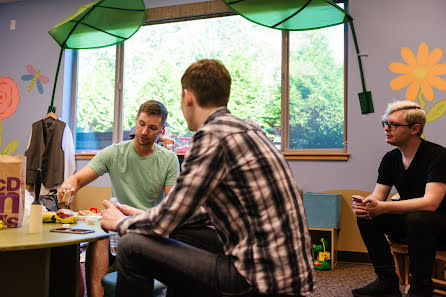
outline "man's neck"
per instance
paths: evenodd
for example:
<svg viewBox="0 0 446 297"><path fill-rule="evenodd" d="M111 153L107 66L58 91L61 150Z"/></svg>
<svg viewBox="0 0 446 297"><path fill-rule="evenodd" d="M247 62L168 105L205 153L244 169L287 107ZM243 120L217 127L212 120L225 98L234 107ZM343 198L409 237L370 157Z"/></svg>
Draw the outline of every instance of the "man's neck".
<svg viewBox="0 0 446 297"><path fill-rule="evenodd" d="M197 130L200 126L201 127L208 117L220 107L198 107L198 108L195 114L195 122L197 126Z"/></svg>
<svg viewBox="0 0 446 297"><path fill-rule="evenodd" d="M139 145L135 140L134 138L132 142L132 143L135 153L142 157L147 157L153 153L155 149L155 144L144 146Z"/></svg>
<svg viewBox="0 0 446 297"><path fill-rule="evenodd" d="M410 139L410 140L405 143L405 144L398 147L400 150L403 156L406 160L412 160L414 157L418 149L421 142L421 137L417 137L419 136L411 138Z"/></svg>

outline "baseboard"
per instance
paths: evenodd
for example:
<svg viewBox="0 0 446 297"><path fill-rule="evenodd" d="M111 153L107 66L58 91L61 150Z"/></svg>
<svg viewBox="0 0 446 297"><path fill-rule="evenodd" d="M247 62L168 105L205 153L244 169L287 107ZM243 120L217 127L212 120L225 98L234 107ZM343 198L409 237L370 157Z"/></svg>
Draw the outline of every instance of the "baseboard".
<svg viewBox="0 0 446 297"><path fill-rule="evenodd" d="M365 263L371 263L368 253L361 252L341 251L337 251L337 260L340 261L346 262Z"/></svg>

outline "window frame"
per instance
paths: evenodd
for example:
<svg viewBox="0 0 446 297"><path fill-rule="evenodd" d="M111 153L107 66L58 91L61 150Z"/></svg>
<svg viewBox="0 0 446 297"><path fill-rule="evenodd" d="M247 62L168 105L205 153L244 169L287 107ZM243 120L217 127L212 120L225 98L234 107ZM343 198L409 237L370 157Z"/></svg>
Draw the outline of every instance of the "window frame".
<svg viewBox="0 0 446 297"><path fill-rule="evenodd" d="M347 97L348 29L347 24L344 24L344 147L336 149L289 149L289 142L289 38L289 31L282 31L281 90L281 150L286 159L291 160L349 160L349 155L347 148ZM153 25L165 23L186 21L235 15L222 1L209 1L202 2L147 9L144 25ZM121 43L116 45L115 87L113 133L112 143L116 143L122 141L123 137L123 109L124 59L125 43ZM77 87L79 66L78 55L78 50L73 50L71 108L70 121L71 127L76 127ZM85 153L76 153L76 159L90 159L95 156L95 152L89 152ZM337 3L343 3L346 10L348 7L348 0L338 0ZM76 130L73 134L74 140L76 144ZM181 158L183 154L177 154Z"/></svg>

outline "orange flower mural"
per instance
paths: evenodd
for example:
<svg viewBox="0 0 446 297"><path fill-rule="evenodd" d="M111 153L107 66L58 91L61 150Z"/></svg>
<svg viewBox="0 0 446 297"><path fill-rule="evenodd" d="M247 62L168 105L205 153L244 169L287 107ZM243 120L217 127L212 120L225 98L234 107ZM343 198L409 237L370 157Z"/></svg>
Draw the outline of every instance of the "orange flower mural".
<svg viewBox="0 0 446 297"><path fill-rule="evenodd" d="M441 59L443 54L443 50L439 48L435 48L429 54L429 49L426 43L422 42L419 46L417 56L407 47L401 48L401 55L406 64L398 62L394 62L389 65L389 70L397 74L402 74L390 82L390 86L392 90L399 90L407 86L406 95L406 99L413 101L418 100L422 108L425 109L426 103L422 97L429 101L433 101L434 97L434 93L433 88L446 91L446 80L437 76L446 74L446 64L437 64ZM441 100L430 107L426 114L427 123L434 121L443 116L446 112L446 100Z"/></svg>
<svg viewBox="0 0 446 297"><path fill-rule="evenodd" d="M390 83L391 90L398 90L408 86L406 93L406 99L408 100L415 101L420 89L426 100L432 101L434 97L434 93L432 87L442 90L446 90L446 80L443 79L437 76L446 74L446 64L437 64L440 60L443 53L442 49L436 48L429 54L429 50L427 44L423 42L419 46L416 59L414 53L408 48L404 46L401 50L401 56L408 65L398 62L394 62L389 65L389 69L393 72L402 75L394 79Z"/></svg>
<svg viewBox="0 0 446 297"><path fill-rule="evenodd" d="M10 117L16 110L17 106L20 102L19 91L17 87L17 84L12 78L0 76L0 148L2 144L2 140L1 133L3 128L1 121ZM18 144L18 140L14 140L7 144L3 150L4 151L0 151L0 154L11 154L15 152L17 148Z"/></svg>

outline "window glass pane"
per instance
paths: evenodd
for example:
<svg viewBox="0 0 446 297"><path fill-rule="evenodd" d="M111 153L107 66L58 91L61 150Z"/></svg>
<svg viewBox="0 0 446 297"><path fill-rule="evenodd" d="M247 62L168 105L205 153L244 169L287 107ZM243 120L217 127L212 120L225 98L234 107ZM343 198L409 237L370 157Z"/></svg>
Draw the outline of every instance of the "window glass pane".
<svg viewBox="0 0 446 297"><path fill-rule="evenodd" d="M232 78L232 84L229 108L234 115L256 121L280 147L280 105L281 41L281 32L254 24L238 16L216 18L146 26L142 27L134 36L125 43L124 102L124 136L134 125L135 117L140 104L147 100L154 99L163 102L169 111L168 124L170 125L171 137L176 139L177 152L184 152L188 140L193 134L188 130L180 108L181 76L191 63L204 58L220 60L228 69Z"/></svg>
<svg viewBox="0 0 446 297"><path fill-rule="evenodd" d="M290 42L289 115L289 149L323 149L344 148L344 25L339 25L334 27L310 31L290 32Z"/></svg>
<svg viewBox="0 0 446 297"><path fill-rule="evenodd" d="M114 109L115 71L115 65L116 47L108 47L100 49L79 50L78 94L77 98L76 115L76 151L80 152L84 151L99 150L111 144L112 142L112 136Z"/></svg>

